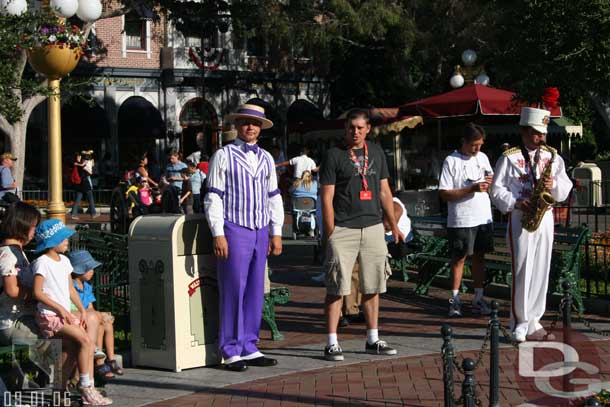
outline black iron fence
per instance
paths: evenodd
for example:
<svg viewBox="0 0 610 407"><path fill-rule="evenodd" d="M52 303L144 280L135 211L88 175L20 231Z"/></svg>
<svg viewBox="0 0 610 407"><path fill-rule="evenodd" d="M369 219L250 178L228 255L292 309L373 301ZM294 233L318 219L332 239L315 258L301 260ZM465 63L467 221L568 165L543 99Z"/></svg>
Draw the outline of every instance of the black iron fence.
<svg viewBox="0 0 610 407"><path fill-rule="evenodd" d="M22 190L20 193L23 200L34 203L37 206L43 206L45 201L48 201L48 190ZM110 205L112 192L112 189L93 189L93 195L96 205ZM75 198L76 192L71 189L63 189L63 202L73 202Z"/></svg>
<svg viewBox="0 0 610 407"><path fill-rule="evenodd" d="M492 313L482 345L475 358L465 358L460 361L456 356L456 351L452 342L453 332L449 324L444 324L441 329L443 341L441 353L443 372L444 396L444 407L453 407L459 405L467 407L483 406L482 396L478 391L475 373L487 357L489 361L489 375L482 379L489 377L489 383L488 406L493 407L499 407L500 383L499 376L500 362L499 350L501 334L515 349L519 350L519 343L514 336L503 327L498 318L498 301L492 301ZM572 319L582 323L592 333L605 337L610 336L610 331L595 328L573 305L569 283L564 282L563 287L564 295L559 307L559 313L544 337L534 340L558 340L553 333L561 322L561 342L569 346L572 342ZM570 405L576 405L585 407L602 406L601 400L594 395L590 394L586 400L570 400ZM562 383L562 391L573 390L572 370L565 372ZM459 384L455 379L458 374L463 378L461 385L461 396L456 396L455 391ZM573 318L572 312L578 314ZM571 362L563 362L566 366Z"/></svg>

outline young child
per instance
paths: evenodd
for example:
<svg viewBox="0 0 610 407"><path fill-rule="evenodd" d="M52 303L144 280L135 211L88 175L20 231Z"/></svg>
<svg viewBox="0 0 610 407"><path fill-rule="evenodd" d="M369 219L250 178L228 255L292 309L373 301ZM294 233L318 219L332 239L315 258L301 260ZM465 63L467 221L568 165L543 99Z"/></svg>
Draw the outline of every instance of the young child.
<svg viewBox="0 0 610 407"><path fill-rule="evenodd" d="M140 200L142 204L148 207L153 204L152 190L149 186L146 178L140 177L138 181L138 195Z"/></svg>
<svg viewBox="0 0 610 407"><path fill-rule="evenodd" d="M201 211L202 203L202 195L206 176L197 166L194 162L188 161L187 163L190 175L191 190L193 198L193 213L199 213L203 211Z"/></svg>
<svg viewBox="0 0 610 407"><path fill-rule="evenodd" d="M96 300L90 282L94 274L94 270L103 264L94 259L87 250L75 250L69 254L69 258L73 267L72 275L74 287L79 295L82 303L87 312L87 323L93 325L97 325L95 341L100 353L103 346L106 348L107 360L97 359L95 369L97 375L105 379L109 379L113 378L115 373L119 375L123 375L123 371L119 366L115 359L114 348L114 330L113 325L114 319L110 313L96 311L93 304Z"/></svg>
<svg viewBox="0 0 610 407"><path fill-rule="evenodd" d="M36 320L43 336L47 338L57 336L71 340L77 347L77 363L80 376L78 387L83 399L83 404L106 405L112 404L112 400L103 396L96 390L92 379L93 373L93 364L94 344L89 338L83 326L86 319L86 312L75 289L70 280L70 275L73 269L67 257L62 254L67 251L69 243L67 239L75 233L66 227L60 220L50 219L41 223L36 229L37 246L35 251L42 254L32 265L34 274L33 293L35 298L39 301ZM78 310L74 316L70 311L70 300L74 303Z"/></svg>
<svg viewBox="0 0 610 407"><path fill-rule="evenodd" d="M193 214L193 199L192 188L190 180L190 172L188 167L184 168L180 171L182 178L182 189L181 193L182 195L179 200L179 204L183 209L184 214Z"/></svg>
<svg viewBox="0 0 610 407"><path fill-rule="evenodd" d="M94 163L93 156L93 150L84 150L81 152L83 160L82 163L83 163L83 167L88 173L92 174L93 172Z"/></svg>

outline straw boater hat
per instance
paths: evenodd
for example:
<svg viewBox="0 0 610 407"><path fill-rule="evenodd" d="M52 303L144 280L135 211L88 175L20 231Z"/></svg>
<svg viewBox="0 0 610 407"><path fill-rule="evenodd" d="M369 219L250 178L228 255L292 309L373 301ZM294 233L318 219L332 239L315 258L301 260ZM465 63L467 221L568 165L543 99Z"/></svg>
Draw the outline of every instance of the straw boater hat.
<svg viewBox="0 0 610 407"><path fill-rule="evenodd" d="M265 117L265 109L257 105L251 104L243 104L233 113L230 114L224 119L228 122L233 122L237 119L242 118L250 118L258 120L262 123L261 129L268 129L273 126L273 122Z"/></svg>
<svg viewBox="0 0 610 407"><path fill-rule="evenodd" d="M519 126L531 127L540 133L547 134L547 129L550 119L551 111L535 108L527 107L523 107L521 111Z"/></svg>
<svg viewBox="0 0 610 407"><path fill-rule="evenodd" d="M237 131L233 125L231 125L227 130L223 130L222 133L222 143L225 144L234 141L237 137Z"/></svg>

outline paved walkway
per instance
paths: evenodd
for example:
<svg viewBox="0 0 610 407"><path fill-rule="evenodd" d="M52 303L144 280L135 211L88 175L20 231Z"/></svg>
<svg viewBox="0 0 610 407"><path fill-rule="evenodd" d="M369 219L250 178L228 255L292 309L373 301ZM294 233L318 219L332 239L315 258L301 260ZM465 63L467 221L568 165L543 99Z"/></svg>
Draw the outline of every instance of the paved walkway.
<svg viewBox="0 0 610 407"><path fill-rule="evenodd" d="M398 357L375 357L364 353L365 326L351 325L338 331L346 359L339 363L324 361L322 350L326 340L322 308L324 288L312 286L311 277L320 271L319 267L303 264L303 258L289 255L271 262L274 273L272 279L276 285L289 285L291 292L291 302L276 309L278 324L286 339L280 342L269 341L270 331L262 330L260 347L266 354L279 358L278 366L267 368L251 368L245 373L230 372L214 367L187 370L179 373L148 369L126 369L126 375L107 385L108 394L115 399L118 406L134 406L147 405L156 407L207 406L312 406L316 405L351 406L355 405L388 406L442 406L443 393L440 327L447 319L446 292L432 289L428 297L414 296L411 285L391 280L390 289L381 302L380 335L399 351ZM536 400L540 395L532 381L516 376L517 351L505 343L501 351L501 382L500 401L502 406L516 406ZM484 318L470 318L467 306L466 318L450 320L454 333L456 350L465 351L457 356L460 361L465 356L474 357L481 346L487 322ZM598 376L602 381L610 380L610 341L592 341L586 339L579 351L595 356L590 361L602 370ZM489 371L487 355L477 370L478 392L483 404L487 405ZM597 326L608 328L610 320L594 318ZM455 395L459 395L461 376L456 373ZM555 360L558 356L550 351L542 360ZM501 310L508 310L507 302L501 302ZM506 324L508 314L502 312L502 322ZM554 401L552 405L563 405Z"/></svg>

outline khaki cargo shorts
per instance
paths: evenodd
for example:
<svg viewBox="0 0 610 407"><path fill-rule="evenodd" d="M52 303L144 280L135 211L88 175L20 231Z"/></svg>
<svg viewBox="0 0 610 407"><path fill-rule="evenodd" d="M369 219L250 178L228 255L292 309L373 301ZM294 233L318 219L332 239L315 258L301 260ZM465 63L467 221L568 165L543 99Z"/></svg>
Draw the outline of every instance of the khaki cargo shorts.
<svg viewBox="0 0 610 407"><path fill-rule="evenodd" d="M327 294L334 296L345 296L350 294L352 270L357 259L360 266L359 274L360 280L360 290L362 294L374 294L386 292L386 281L392 273L387 257L387 247L384 235L384 228L381 223L362 229L356 229L336 226L328 241L327 253L325 266Z"/></svg>

